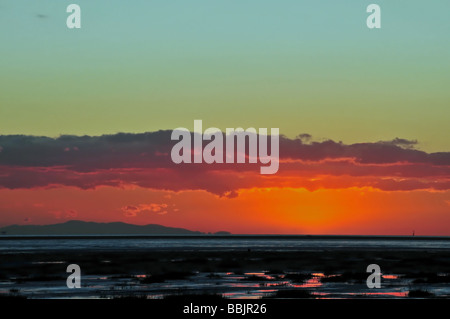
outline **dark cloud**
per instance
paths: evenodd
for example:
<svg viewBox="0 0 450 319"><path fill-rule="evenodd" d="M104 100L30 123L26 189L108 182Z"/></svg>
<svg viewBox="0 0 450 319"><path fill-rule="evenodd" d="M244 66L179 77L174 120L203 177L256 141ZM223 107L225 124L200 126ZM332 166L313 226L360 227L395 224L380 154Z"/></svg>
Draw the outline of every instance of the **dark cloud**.
<svg viewBox="0 0 450 319"><path fill-rule="evenodd" d="M381 141L378 143L382 144L398 146L403 148L410 149L414 148L418 143L418 141L416 140L410 140L398 138L396 138L390 141Z"/></svg>
<svg viewBox="0 0 450 319"><path fill-rule="evenodd" d="M312 137L310 134L304 133L302 134L300 134L296 137L302 141L302 142L307 143L311 141Z"/></svg>
<svg viewBox="0 0 450 319"><path fill-rule="evenodd" d="M282 186L315 189L322 187L355 186L370 186L388 190L417 188L449 189L450 163L450 152L429 153L412 148L418 142L397 138L387 142L346 144L329 140L311 143L309 134L302 134L295 139L280 136L280 168L277 174L263 176L258 173L262 163L250 164L174 164L170 157L172 146L178 141L171 141L171 130L136 134L126 133L97 136L78 136L66 135L55 138L19 135L0 136L0 187L12 189L23 188L72 186L84 189L90 189L100 186L122 187L129 185L166 190L200 189L231 198L237 196L236 190L241 188ZM334 176L328 180L308 181L314 177L323 175ZM130 206L128 214L133 213Z"/></svg>
<svg viewBox="0 0 450 319"><path fill-rule="evenodd" d="M0 165L13 166L40 167L58 166L67 167L79 171L87 171L99 169L124 168L153 168L162 167L171 168L175 167L170 158L171 147L178 141L171 141L171 131L158 131L158 132L134 134L128 133L120 133L112 135L92 136L74 136L66 135L56 138L19 135L0 136L0 144L2 148L0 159ZM292 139L280 136L280 158L316 161L335 158L354 158L356 162L378 164L402 162L438 165L450 165L450 152L430 153L409 148L417 142L397 138L388 142L346 144L329 140L321 142L303 143L304 137ZM233 165L238 170L239 165ZM259 167L259 164L250 166ZM209 142L205 141L205 145ZM211 167L215 165L207 165Z"/></svg>
<svg viewBox="0 0 450 319"><path fill-rule="evenodd" d="M169 154L173 143L170 139L170 131L162 131L153 133L131 134L120 133L113 135L91 136L72 136L66 135L56 138L42 137L19 135L0 136L0 144L4 148L0 157L0 165L36 167L63 166L79 171L87 171L99 169L120 168L131 167L136 168L165 166L170 158L160 156L160 154Z"/></svg>

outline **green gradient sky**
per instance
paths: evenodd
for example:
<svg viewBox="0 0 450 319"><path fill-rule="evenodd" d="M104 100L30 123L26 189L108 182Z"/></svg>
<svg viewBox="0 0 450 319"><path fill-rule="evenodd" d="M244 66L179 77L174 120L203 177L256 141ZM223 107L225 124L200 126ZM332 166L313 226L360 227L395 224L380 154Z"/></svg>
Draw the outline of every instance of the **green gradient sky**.
<svg viewBox="0 0 450 319"><path fill-rule="evenodd" d="M139 132L173 128L181 126L193 129L193 119L202 119L205 127L279 127L281 133L292 137L300 133L309 133L318 138L331 138L349 143L392 139L396 137L419 140L421 149L429 151L450 151L450 0L414 1L261 1L196 1L112 1L100 0L46 1L2 0L0 4L0 134L26 134L56 136L60 134L95 135L122 131ZM66 5L76 3L82 7L82 30L69 30L66 26ZM382 7L382 30L369 30L366 26L366 5L376 3Z"/></svg>

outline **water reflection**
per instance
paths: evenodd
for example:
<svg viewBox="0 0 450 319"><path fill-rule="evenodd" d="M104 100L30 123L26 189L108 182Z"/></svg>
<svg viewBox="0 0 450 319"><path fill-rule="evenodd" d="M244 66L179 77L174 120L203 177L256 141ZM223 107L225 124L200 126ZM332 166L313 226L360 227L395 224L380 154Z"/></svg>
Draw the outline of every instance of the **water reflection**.
<svg viewBox="0 0 450 319"><path fill-rule="evenodd" d="M323 285L321 281L321 278L323 278L326 276L322 273L312 273L312 278L308 279L302 284L293 284L290 286L297 288L315 288L320 287Z"/></svg>
<svg viewBox="0 0 450 319"><path fill-rule="evenodd" d="M123 276L101 276L89 275L83 277L82 289L71 290L66 287L65 280L52 280L42 281L23 278L11 279L0 281L0 295L11 295L12 293L30 298L121 298L125 296L138 296L153 299L159 299L169 295L198 294L215 294L234 299L254 299L270 297L277 297L277 293L284 290L304 292L314 298L362 298L371 297L394 298L407 298L410 288L411 280L397 274L383 274L384 283L382 289L368 289L364 282L349 281L339 273L329 274L318 272L307 273L301 272L276 273L265 271L254 272L237 273L231 272L219 272L213 273L199 272L183 279L172 279L161 282L149 282L145 283L144 279L148 278L149 274L142 274ZM429 292L439 297L450 297L450 289L446 283L436 284L426 286ZM327 280L334 277L343 279Z"/></svg>

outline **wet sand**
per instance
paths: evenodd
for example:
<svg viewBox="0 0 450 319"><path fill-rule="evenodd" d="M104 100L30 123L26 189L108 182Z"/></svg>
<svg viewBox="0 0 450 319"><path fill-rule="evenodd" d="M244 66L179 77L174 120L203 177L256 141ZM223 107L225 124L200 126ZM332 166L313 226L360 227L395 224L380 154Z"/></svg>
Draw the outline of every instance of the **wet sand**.
<svg viewBox="0 0 450 319"><path fill-rule="evenodd" d="M0 296L19 296L29 298L166 298L170 296L207 294L230 298L393 298L450 298L450 251L439 249L416 250L394 249L389 250L371 249L346 249L291 251L250 250L234 251L197 251L193 250L177 251L160 251L139 249L120 251L62 251L15 253L0 253ZM69 264L79 264L82 274L82 289L69 289L65 286L67 277L66 268ZM366 269L369 264L379 264L383 275L381 289L369 289L366 284L367 275Z"/></svg>

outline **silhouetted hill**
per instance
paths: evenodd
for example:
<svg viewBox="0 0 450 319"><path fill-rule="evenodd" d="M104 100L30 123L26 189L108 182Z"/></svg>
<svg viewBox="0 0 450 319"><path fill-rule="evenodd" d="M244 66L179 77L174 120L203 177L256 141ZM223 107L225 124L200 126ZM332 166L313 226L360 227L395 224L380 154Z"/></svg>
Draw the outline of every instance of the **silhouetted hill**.
<svg viewBox="0 0 450 319"><path fill-rule="evenodd" d="M119 222L104 223L88 222L74 220L59 224L43 225L13 225L1 228L0 229L0 234L5 235L95 235L167 235L196 235L203 234L202 232L187 230L188 229L167 227L155 224L143 225L136 225Z"/></svg>

